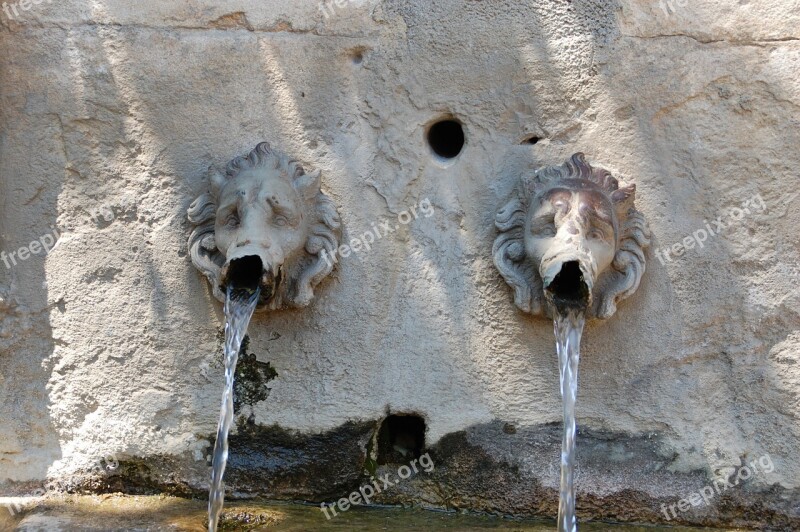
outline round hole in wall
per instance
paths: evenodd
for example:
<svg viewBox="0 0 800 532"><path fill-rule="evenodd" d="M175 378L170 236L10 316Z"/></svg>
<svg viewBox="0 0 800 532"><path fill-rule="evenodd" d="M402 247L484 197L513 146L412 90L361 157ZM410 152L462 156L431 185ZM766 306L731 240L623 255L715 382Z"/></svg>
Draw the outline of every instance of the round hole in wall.
<svg viewBox="0 0 800 532"><path fill-rule="evenodd" d="M427 140L431 148L435 154L444 159L453 159L461 153L465 144L465 135L463 127L461 123L454 119L448 118L436 122L430 126L427 135Z"/></svg>
<svg viewBox="0 0 800 532"><path fill-rule="evenodd" d="M362 46L358 46L353 48L348 51L350 59L354 65L361 65L365 61L367 52L369 51L369 48Z"/></svg>
<svg viewBox="0 0 800 532"><path fill-rule="evenodd" d="M537 136L533 136L526 138L521 144L535 145L536 144L541 140L541 138Z"/></svg>

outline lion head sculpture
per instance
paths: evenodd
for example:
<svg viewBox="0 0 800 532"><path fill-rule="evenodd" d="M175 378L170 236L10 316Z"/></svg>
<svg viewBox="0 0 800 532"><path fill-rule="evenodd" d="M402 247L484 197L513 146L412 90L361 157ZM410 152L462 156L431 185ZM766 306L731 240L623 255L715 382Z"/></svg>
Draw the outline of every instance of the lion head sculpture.
<svg viewBox="0 0 800 532"><path fill-rule="evenodd" d="M323 254L333 255L341 237L341 224L337 210L331 199L321 192L321 171L308 173L298 162L272 150L268 143L261 143L245 157L237 157L228 164L225 175L212 170L210 181L210 191L197 198L188 209L188 216L193 228L189 241L189 248L192 262L210 281L215 297L224 302L225 287L260 288L259 309L272 309L307 306L313 298L315 287L332 271L333 265Z"/></svg>
<svg viewBox="0 0 800 532"><path fill-rule="evenodd" d="M615 313L619 302L631 296L637 289L645 269L645 249L650 245L650 232L644 216L634 208L636 185L622 186L608 171L590 166L579 152L562 166L540 168L533 175L522 177L512 197L496 214L496 226L499 232L493 247L494 262L502 276L515 291L515 303L520 309L533 315L553 317L557 310L577 308L585 311L589 317L607 319Z"/></svg>

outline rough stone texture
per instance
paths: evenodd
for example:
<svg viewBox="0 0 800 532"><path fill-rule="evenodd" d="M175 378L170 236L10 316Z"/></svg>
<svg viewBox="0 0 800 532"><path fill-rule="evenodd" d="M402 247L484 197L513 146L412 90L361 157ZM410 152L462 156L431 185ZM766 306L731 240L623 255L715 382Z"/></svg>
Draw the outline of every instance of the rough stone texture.
<svg viewBox="0 0 800 532"><path fill-rule="evenodd" d="M765 205L671 262L651 255L641 288L608 322L589 326L584 336L578 423L586 430L609 435L622 446L652 441L645 456L662 457L671 473L690 479L770 453L776 469L751 481L739 499L755 521L777 523L763 505L797 517L800 476L800 290L797 198L800 131L798 1L713 3L653 1L357 0L323 16L314 0L142 2L68 0L34 5L13 22L0 15L0 251L12 252L58 229L56 248L0 271L0 478L15 482L65 478L89 469L102 456L142 462L179 485L202 476L223 382L217 336L222 310L188 260L186 208L205 189L208 165L223 163L264 140L323 172L323 188L340 208L347 241L429 198L436 210L376 242L372 250L345 257L310 309L258 315L251 325L252 350L280 373L269 399L256 408L255 422L311 435L333 430L349 421L376 420L390 412L417 412L426 418L430 446L496 420L532 431L560 420L560 406L551 323L525 318L492 265L493 218L520 169L560 163L577 150L637 188L637 206L651 222L654 252L675 244L759 194ZM609 460L607 468L621 470L603 485L586 480L585 505L605 493L646 494L618 506L624 517L660 518L647 508L688 495L681 482L668 482L634 462ZM432 156L423 135L432 120L447 115L463 121L468 143L460 157L449 165ZM451 474L452 496L477 509L496 503L471 492ZM531 479L546 487L556 483L555 460L530 470ZM731 514L717 507L696 520L726 520ZM497 441L489 436L478 445L491 457ZM515 512L537 512L515 501Z"/></svg>

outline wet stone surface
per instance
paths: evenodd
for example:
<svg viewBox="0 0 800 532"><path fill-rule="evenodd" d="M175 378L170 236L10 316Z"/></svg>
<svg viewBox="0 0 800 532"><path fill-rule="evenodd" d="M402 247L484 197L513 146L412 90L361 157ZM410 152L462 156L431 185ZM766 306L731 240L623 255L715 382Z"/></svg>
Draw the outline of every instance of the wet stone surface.
<svg viewBox="0 0 800 532"><path fill-rule="evenodd" d="M400 479L401 467L410 465L415 456L395 452L390 463L378 464L373 460L382 450L375 448L382 420L372 422L348 423L330 432L309 435L294 433L283 429L242 424L231 438L231 452L226 480L229 501L251 497L314 503L335 503L369 484L382 486L384 477L392 484L372 497L372 504L415 506L445 510L485 512L494 515L534 518L554 518L558 509L558 469L561 440L561 424L522 428L499 420L445 436L437 443L422 450L432 467L423 468L418 458L415 471ZM746 482L723 492L707 506L693 507L667 520L663 510L710 484L702 471L686 474L670 472L671 457L658 454L658 436L629 437L621 434L578 431L576 484L578 520L583 523L589 517L618 522L702 526L735 526L772 530L800 530L799 494L774 487L762 492ZM162 492L202 499L207 498L208 466L193 464L193 475L180 476L174 471L187 471L192 462L178 463L169 457L144 461L121 461L117 473L100 481L70 484L81 490L154 494ZM629 485L643 474L654 480L643 489L616 490L617 485Z"/></svg>
<svg viewBox="0 0 800 532"><path fill-rule="evenodd" d="M339 530L351 532L390 531L416 532L443 531L476 532L486 530L506 530L516 532L551 532L555 527L553 522L504 519L497 517L426 511L417 509L382 508L378 509L355 509L328 520L313 506L289 505L254 501L229 503L222 517L220 530L250 531L305 532L311 530ZM4 530L14 530L20 532L106 532L171 531L204 532L207 521L205 500L191 500L160 496L144 497L130 497L119 495L72 497L51 499L30 508L13 522L0 520ZM624 530L630 532L687 532L691 529L630 526L616 524L586 523L580 529L591 532Z"/></svg>

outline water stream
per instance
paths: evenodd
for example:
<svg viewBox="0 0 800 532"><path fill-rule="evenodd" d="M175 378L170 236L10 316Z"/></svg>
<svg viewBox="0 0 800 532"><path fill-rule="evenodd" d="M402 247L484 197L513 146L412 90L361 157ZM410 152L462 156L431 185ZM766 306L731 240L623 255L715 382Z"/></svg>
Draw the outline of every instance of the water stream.
<svg viewBox="0 0 800 532"><path fill-rule="evenodd" d="M581 338L585 323L585 317L582 311L574 310L566 310L559 313L554 321L554 326L560 370L561 393L563 406L564 432L562 446L560 492L558 519L558 532L576 532L574 474L576 430L575 409L578 385L578 371Z"/></svg>
<svg viewBox="0 0 800 532"><path fill-rule="evenodd" d="M213 467L208 506L208 532L216 532L219 519L224 503L224 490L223 479L228 457L228 435L234 418L233 393L235 370L242 341L245 335L259 298L259 288L254 291L235 290L229 286L224 309L226 318L224 358L225 372L225 389L223 393L221 410L213 456Z"/></svg>
<svg viewBox="0 0 800 532"><path fill-rule="evenodd" d="M246 530L252 532L306 532L310 531L351 532L553 532L552 523L548 521L506 518L495 515L457 512L435 512L414 508L356 506L326 522L317 505L297 505L251 499L230 502L220 524L226 530ZM28 512L18 513L13 516L8 512L0 510L0 530L88 530L197 532L202 529L208 512L204 501L162 495L146 496L127 496L119 493L101 497L89 495L66 495L49 498L46 503L38 503ZM582 532L701 532L696 528L643 526L589 522L581 526ZM707 532L744 532L740 529L727 528L701 529Z"/></svg>

